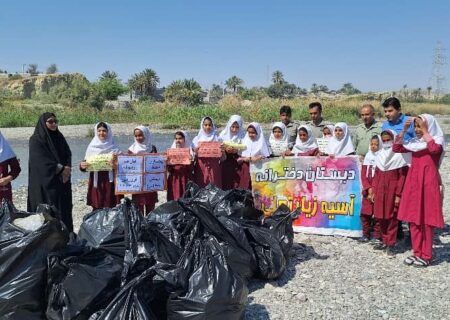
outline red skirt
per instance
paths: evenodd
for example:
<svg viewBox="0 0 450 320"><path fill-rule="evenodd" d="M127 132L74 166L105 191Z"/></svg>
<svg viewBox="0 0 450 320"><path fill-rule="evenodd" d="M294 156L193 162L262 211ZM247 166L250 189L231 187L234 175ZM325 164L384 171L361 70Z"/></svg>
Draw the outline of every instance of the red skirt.
<svg viewBox="0 0 450 320"><path fill-rule="evenodd" d="M223 190L229 190L241 187L242 171L242 164L237 161L240 155L231 153L226 153L226 160L221 163L222 173L222 180Z"/></svg>
<svg viewBox="0 0 450 320"><path fill-rule="evenodd" d="M222 188L222 171L220 165L220 159L216 158L197 158L196 164L194 170L194 180L197 185L201 188L206 187L210 182L220 188Z"/></svg>
<svg viewBox="0 0 450 320"><path fill-rule="evenodd" d="M177 200L184 194L186 185L192 178L192 165L175 165L173 166L168 166L168 172L169 172L167 184L167 201Z"/></svg>
<svg viewBox="0 0 450 320"><path fill-rule="evenodd" d="M94 187L94 172L90 172L87 197L87 205L92 206L94 210L101 208L111 208L116 206L120 201L120 197L115 195L115 187L114 182L109 181L109 171L100 171L98 174L97 188Z"/></svg>

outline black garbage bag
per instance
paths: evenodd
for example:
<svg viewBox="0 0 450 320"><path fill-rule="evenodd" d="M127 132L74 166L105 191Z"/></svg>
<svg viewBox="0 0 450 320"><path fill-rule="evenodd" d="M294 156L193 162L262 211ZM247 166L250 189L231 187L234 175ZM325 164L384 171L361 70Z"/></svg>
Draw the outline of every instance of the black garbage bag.
<svg viewBox="0 0 450 320"><path fill-rule="evenodd" d="M256 265L256 259L254 255L253 250L248 241L244 231L238 223L226 217L217 217L211 212L203 206L203 200L195 197L189 200L184 199L179 202L184 208L192 213L199 221L202 228L200 234L207 232L215 237L220 244L223 253L227 259L228 263L232 269L243 277L247 279L253 275Z"/></svg>
<svg viewBox="0 0 450 320"><path fill-rule="evenodd" d="M253 208L253 198L250 191L242 189L234 189L225 191L212 184L207 185L206 187L201 189L193 182L189 182L182 198L185 200L194 200L202 203L203 207L215 215L226 216L242 216L241 210L244 210L248 208Z"/></svg>
<svg viewBox="0 0 450 320"><path fill-rule="evenodd" d="M90 213L85 216L79 230L78 237L82 244L91 247L105 250L111 254L121 257L124 256L126 247L125 240L125 216L124 214L125 204L120 204L113 208L98 209ZM139 229L140 227L140 221L135 221L133 227ZM136 206L132 206L133 210L137 210Z"/></svg>
<svg viewBox="0 0 450 320"><path fill-rule="evenodd" d="M284 254L281 246L278 240L267 227L262 226L260 222L250 221L241 221L241 225L245 230L248 240L254 251L256 257L257 265L255 276L256 277L269 280L278 278L285 270L287 263L287 258Z"/></svg>
<svg viewBox="0 0 450 320"><path fill-rule="evenodd" d="M184 208L178 201L170 201L161 205L150 213L146 218L146 222L150 225L154 226L164 237L177 246L180 250L184 250L187 244L190 243L196 231L195 230L199 220L189 211Z"/></svg>
<svg viewBox="0 0 450 320"><path fill-rule="evenodd" d="M51 253L48 257L48 268L47 293L48 301L46 315L48 319L52 320L67 319L88 319L93 313L106 307L109 302L120 290L121 277L123 262L121 258L114 256L103 250L74 245L70 245L60 251L55 253Z"/></svg>
<svg viewBox="0 0 450 320"><path fill-rule="evenodd" d="M134 278L125 285L105 309L92 315L89 320L140 320L167 319L166 307L169 294L177 290L177 286L185 283L180 276L180 270L175 265L162 264L158 264L146 270L138 276Z"/></svg>
<svg viewBox="0 0 450 320"><path fill-rule="evenodd" d="M264 226L269 227L270 231L279 242L285 256L287 260L291 249L293 244L294 234L293 227L292 225L294 220L300 216L300 212L298 209L292 212L290 212L288 207L283 204L270 216L264 220Z"/></svg>
<svg viewBox="0 0 450 320"><path fill-rule="evenodd" d="M202 239L195 239L192 244L188 247L180 260L178 265L187 277L187 282L183 291L176 294L171 295L167 304L167 315L168 319L200 319L204 320L209 319L219 319L230 320L243 318L247 301L248 289L245 280L229 266L220 244L214 236L209 236L205 235Z"/></svg>
<svg viewBox="0 0 450 320"><path fill-rule="evenodd" d="M11 203L3 202L0 208L0 311L1 319L43 319L45 312L45 291L47 264L47 256L50 252L58 250L66 245L69 239L69 233L61 222L51 216L51 208L46 205L39 205L37 214L42 214L44 220L42 225L33 231L29 231L15 225L21 218L36 218L36 214L17 211Z"/></svg>

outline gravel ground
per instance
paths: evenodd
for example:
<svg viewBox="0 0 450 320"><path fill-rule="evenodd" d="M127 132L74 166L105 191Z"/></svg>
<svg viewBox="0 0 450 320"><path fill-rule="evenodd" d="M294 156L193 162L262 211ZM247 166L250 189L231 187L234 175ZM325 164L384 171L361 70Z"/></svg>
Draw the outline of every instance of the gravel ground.
<svg viewBox="0 0 450 320"><path fill-rule="evenodd" d="M280 279L271 282L254 280L249 283L250 291L245 319L428 319L450 319L450 202L444 201L444 209L446 228L436 233L434 250L435 258L431 267L424 269L405 266L402 262L410 253L409 243L403 242L399 243L396 256L390 259L386 254L372 250L371 244L360 244L352 239L341 237L296 234L292 256L286 271ZM85 204L86 181L73 186L74 222L77 229L83 216L91 211ZM450 199L450 159L446 155L440 172L445 185L445 199ZM26 189L20 188L14 192L14 203L19 209L26 210ZM20 138L21 130L27 134L26 128L15 129L14 138ZM88 127L72 126L78 128L73 133L81 132ZM128 132L133 125L123 125L124 132ZM165 201L165 193L159 193L159 201ZM120 132L121 125L114 125L116 132Z"/></svg>

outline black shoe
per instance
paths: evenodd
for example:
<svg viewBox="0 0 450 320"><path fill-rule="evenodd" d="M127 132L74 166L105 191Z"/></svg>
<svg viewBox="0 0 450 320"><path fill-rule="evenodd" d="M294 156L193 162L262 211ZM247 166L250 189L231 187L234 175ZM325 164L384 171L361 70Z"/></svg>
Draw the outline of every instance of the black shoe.
<svg viewBox="0 0 450 320"><path fill-rule="evenodd" d="M370 239L368 237L364 236L361 237L356 240L361 243L366 243L370 241Z"/></svg>
<svg viewBox="0 0 450 320"><path fill-rule="evenodd" d="M388 257L393 258L395 255L396 254L393 247L387 246L386 247L385 252Z"/></svg>
<svg viewBox="0 0 450 320"><path fill-rule="evenodd" d="M379 243L379 244L374 245L373 249L376 250L385 250L387 247L387 245L383 243Z"/></svg>

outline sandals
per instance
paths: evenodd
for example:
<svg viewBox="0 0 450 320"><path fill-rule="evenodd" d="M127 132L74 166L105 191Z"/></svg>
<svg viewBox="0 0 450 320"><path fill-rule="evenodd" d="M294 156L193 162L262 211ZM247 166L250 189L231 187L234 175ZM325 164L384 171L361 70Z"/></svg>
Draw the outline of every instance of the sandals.
<svg viewBox="0 0 450 320"><path fill-rule="evenodd" d="M419 268L424 268L429 266L430 265L430 261L428 261L418 257L416 257L416 261L413 262L413 266Z"/></svg>
<svg viewBox="0 0 450 320"><path fill-rule="evenodd" d="M408 257L403 261L405 265L409 265L409 266L414 264L414 263L417 259L417 257L415 256L410 256Z"/></svg>

